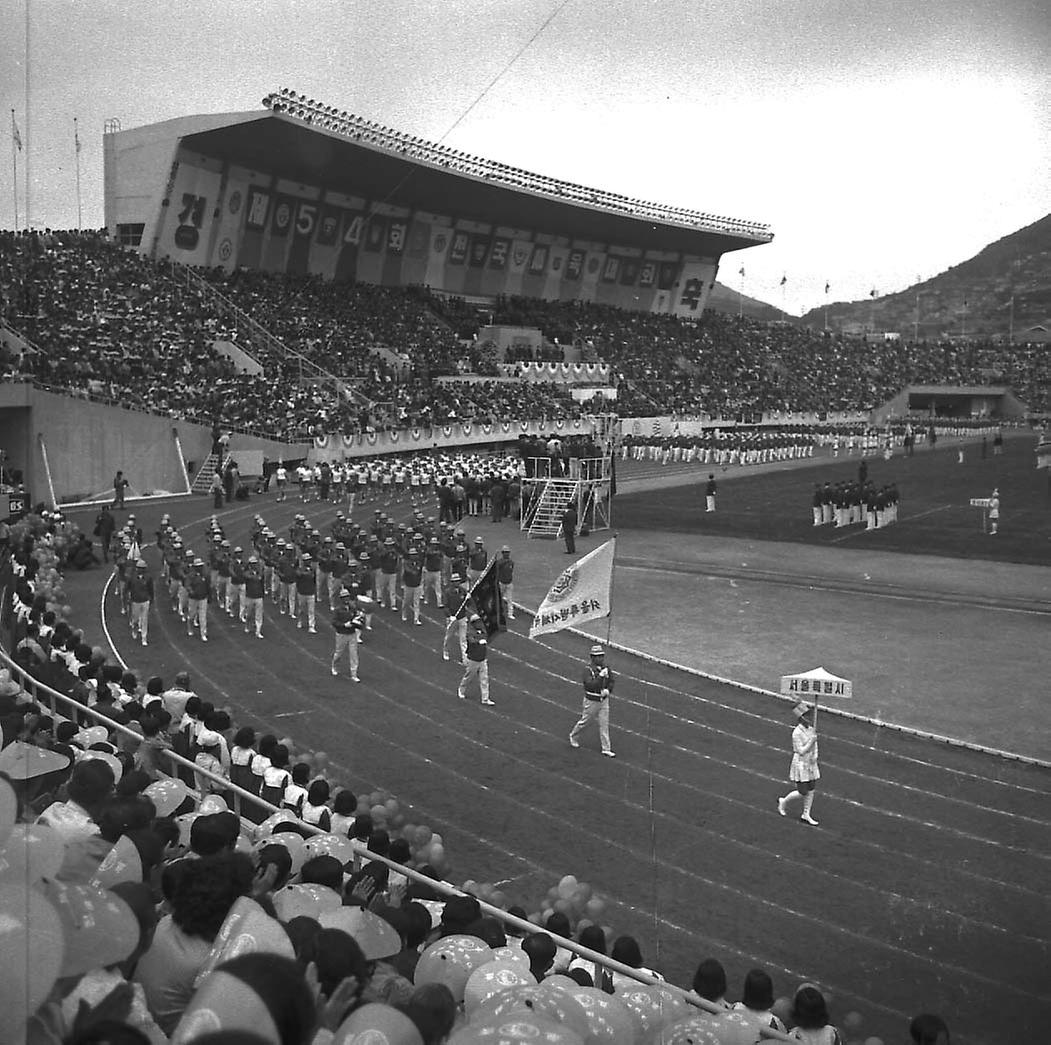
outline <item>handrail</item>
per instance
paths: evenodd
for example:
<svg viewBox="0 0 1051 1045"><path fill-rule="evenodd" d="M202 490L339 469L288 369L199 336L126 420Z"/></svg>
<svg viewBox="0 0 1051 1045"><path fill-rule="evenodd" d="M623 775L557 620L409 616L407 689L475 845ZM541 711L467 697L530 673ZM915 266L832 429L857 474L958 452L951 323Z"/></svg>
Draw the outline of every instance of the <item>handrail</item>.
<svg viewBox="0 0 1051 1045"><path fill-rule="evenodd" d="M270 350L297 361L301 366L313 371L314 375L334 382L338 394L341 388L345 384L344 380L300 352L289 347L216 287L190 268L181 267L189 286L193 280L198 290L211 295L217 300L242 323L262 339ZM370 401L355 389L349 390L361 405L368 406Z"/></svg>
<svg viewBox="0 0 1051 1045"><path fill-rule="evenodd" d="M484 915L495 918L519 932L532 933L545 930L558 947L569 951L610 971L634 979L642 984L666 989L691 1005L717 1016L725 1012L721 1007L689 991L592 950L569 938L558 936L439 879L432 879L416 870L369 851L368 860L382 863L395 872L448 897L470 897L475 899ZM141 744L142 736L124 725L62 694L35 678L12 659L0 645L0 664L8 668L26 690L38 695L42 690L54 715L57 702L70 706L75 715L88 715L108 730L130 737ZM235 798L235 813L243 819L241 808L244 802L262 808L270 813L287 812L222 777L171 751L159 752L175 765L190 771L197 777L203 777L218 785L217 790L232 793ZM297 827L315 835L328 834L318 827L294 817ZM760 1031L763 1037L784 1041L793 1040L772 1028L762 1027ZM199 805L205 798L192 787L188 789ZM0 591L0 608L4 605L8 593L6 587Z"/></svg>

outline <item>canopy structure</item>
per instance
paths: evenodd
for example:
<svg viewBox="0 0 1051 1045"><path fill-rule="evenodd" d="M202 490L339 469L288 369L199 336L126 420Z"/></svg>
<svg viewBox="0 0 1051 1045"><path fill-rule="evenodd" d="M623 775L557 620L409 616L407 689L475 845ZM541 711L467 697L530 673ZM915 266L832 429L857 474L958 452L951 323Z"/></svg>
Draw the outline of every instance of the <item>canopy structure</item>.
<svg viewBox="0 0 1051 1045"><path fill-rule="evenodd" d="M806 672L781 676L781 694L794 697L802 701L812 700L816 703L822 697L848 699L852 698L852 682L829 672L822 666Z"/></svg>

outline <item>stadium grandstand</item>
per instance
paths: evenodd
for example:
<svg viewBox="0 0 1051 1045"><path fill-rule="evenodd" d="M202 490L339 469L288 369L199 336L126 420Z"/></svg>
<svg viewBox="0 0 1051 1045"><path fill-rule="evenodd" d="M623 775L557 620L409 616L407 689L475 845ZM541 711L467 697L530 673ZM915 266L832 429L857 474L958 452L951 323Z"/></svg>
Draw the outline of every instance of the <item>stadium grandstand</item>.
<svg viewBox="0 0 1051 1045"><path fill-rule="evenodd" d="M500 562L473 527L555 581L554 542L528 542L540 503L561 497L548 533L574 551L563 511L574 500L582 539L612 525L619 476L649 497L659 470L695 484L819 463L875 470L920 438L1001 455L1004 430L1049 412L1050 357L1030 345L859 339L705 309L723 256L773 240L768 225L633 198L512 167L401 133L282 87L257 111L192 116L105 134L105 230L0 233L2 485L12 501L0 527L0 896L10 968L3 1041L406 1045L542 1039L552 1045L904 1042L911 1016L944 1003L971 1045L1012 1041L1013 1024L991 1009L998 963L1018 979L996 1004L1015 1007L1028 1027L1046 1003L1044 931L1023 908L1045 909L1046 761L884 718L881 713L828 713L862 797L840 802L861 824L858 837L810 835L784 858L765 847L781 826L767 763L784 745L786 705L759 685L681 670L641 631L622 646L625 732L635 750L566 769L565 709L551 693L577 690L596 635L570 631L542 649L509 623L537 607L493 585L499 704L522 698L495 730L436 710L456 623L440 582L410 622L413 563L448 583L461 565L496 578ZM695 611L700 585L683 530L660 546L663 573L679 573ZM352 682L308 634L353 642ZM258 629L247 616L243 572L261 558ZM949 1041L940 1016L920 1015L910 1024L914 1042ZM658 951L658 902L676 940ZM350 553L336 575L330 548L344 540Z"/></svg>

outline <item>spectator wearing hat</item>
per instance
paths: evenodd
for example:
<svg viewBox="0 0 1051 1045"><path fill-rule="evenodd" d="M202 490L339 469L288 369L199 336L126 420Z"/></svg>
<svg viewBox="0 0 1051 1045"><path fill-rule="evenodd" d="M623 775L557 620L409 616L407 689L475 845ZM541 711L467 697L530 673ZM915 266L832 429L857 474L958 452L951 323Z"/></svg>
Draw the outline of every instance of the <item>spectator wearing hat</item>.
<svg viewBox="0 0 1051 1045"><path fill-rule="evenodd" d="M463 700L467 698L467 688L473 679L477 681L481 696L481 704L485 706L495 706L489 695L489 677L487 657L488 649L488 635L479 615L473 612L470 616L467 632L466 647L464 662L465 669L457 690L458 697Z"/></svg>
<svg viewBox="0 0 1051 1045"><path fill-rule="evenodd" d="M101 759L93 758L79 762L74 768L66 788L67 800L53 803L41 813L36 822L57 831L68 844L100 834L97 819L113 791L115 780L113 771L109 764Z"/></svg>
<svg viewBox="0 0 1051 1045"><path fill-rule="evenodd" d="M128 584L128 592L130 603L130 625L132 637L139 637L143 646L148 646L149 611L154 598L154 581L148 570L146 560L138 559L135 563L135 571L131 574Z"/></svg>
<svg viewBox="0 0 1051 1045"><path fill-rule="evenodd" d="M506 619L512 622L515 618L515 612L513 600L513 590L514 562L511 556L511 548L505 544L501 550L501 555L497 562L496 568L500 594L504 607Z"/></svg>
<svg viewBox="0 0 1051 1045"><path fill-rule="evenodd" d="M604 648L597 644L591 647L589 664L585 669L583 675L584 696L581 716L569 734L569 742L572 748L579 748L578 736L591 721L597 722L601 747L603 755L611 758L616 756L611 746L609 732L609 705L611 693L615 683L615 677L606 664L604 658Z"/></svg>
<svg viewBox="0 0 1051 1045"><path fill-rule="evenodd" d="M790 780L794 785L793 790L778 799L778 811L781 816L787 816L787 804L798 797L803 799L803 810L799 820L815 827L819 823L811 816L814 794L820 775L818 760L818 740L813 720L814 710L801 702L792 711L797 720L792 736L793 755L790 767Z"/></svg>
<svg viewBox="0 0 1051 1045"><path fill-rule="evenodd" d="M339 603L334 611L331 619L335 634L335 645L330 665L331 675L338 676L338 663L342 655L346 651L352 681L360 682L358 671L359 665L358 637L365 626L365 615L355 603L350 589L342 588L339 594Z"/></svg>
<svg viewBox="0 0 1051 1045"><path fill-rule="evenodd" d="M471 608L470 596L461 574L454 572L446 589L444 598L447 620L443 644L443 660L450 661L449 648L451 638L456 637L461 663L466 663L467 635L467 621Z"/></svg>

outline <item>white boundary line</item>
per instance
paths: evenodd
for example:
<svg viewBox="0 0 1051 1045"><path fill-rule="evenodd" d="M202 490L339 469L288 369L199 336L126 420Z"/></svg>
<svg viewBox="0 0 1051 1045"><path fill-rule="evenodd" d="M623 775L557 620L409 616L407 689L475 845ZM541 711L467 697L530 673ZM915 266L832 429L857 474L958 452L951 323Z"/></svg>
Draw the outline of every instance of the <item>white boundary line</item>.
<svg viewBox="0 0 1051 1045"><path fill-rule="evenodd" d="M889 729L908 735L944 743L948 745L1046 769L1051 769L1051 761L951 737L917 728L885 721L823 704L821 712L870 725ZM795 704L795 698L770 690L681 664L617 642L602 640L603 644L622 652L662 666L685 672L691 675L747 691L775 698L780 701ZM594 642L596 637L581 629L571 626L561 630L568 631ZM536 611L516 601L515 608L535 617Z"/></svg>

